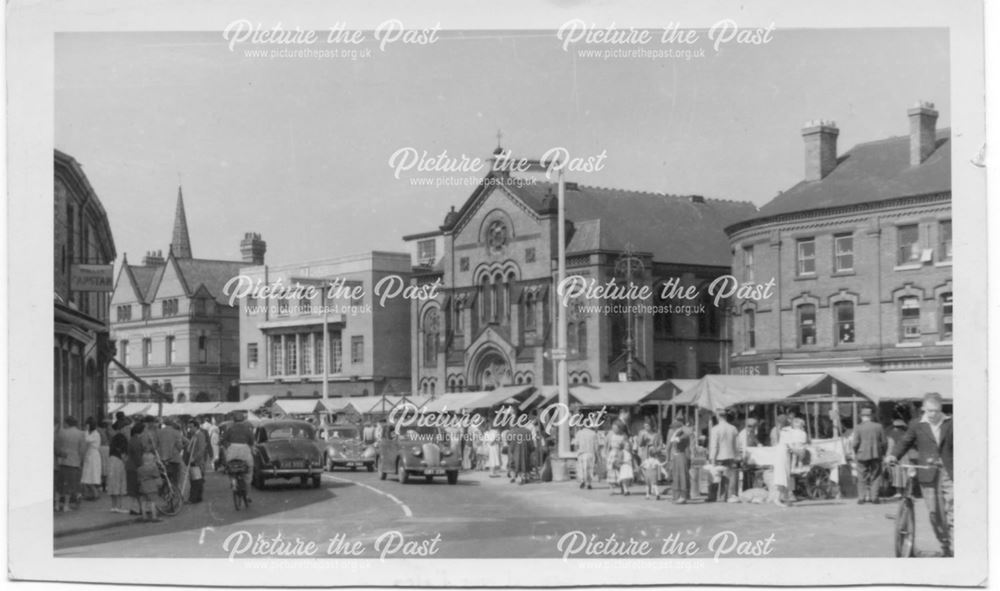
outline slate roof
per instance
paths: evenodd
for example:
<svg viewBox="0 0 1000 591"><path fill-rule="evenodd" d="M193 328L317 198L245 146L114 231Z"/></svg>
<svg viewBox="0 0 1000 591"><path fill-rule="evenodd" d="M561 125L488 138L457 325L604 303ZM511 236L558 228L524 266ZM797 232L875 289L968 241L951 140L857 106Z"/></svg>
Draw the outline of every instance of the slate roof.
<svg viewBox="0 0 1000 591"><path fill-rule="evenodd" d="M171 260L175 263L186 287L188 296L194 295L202 284L219 304L229 305L228 298L223 292L224 285L233 277L239 275L239 270L247 264L241 261L226 261L206 259L168 259L167 264L153 265L128 265L128 270L132 275L140 291L140 297L143 302L150 303L155 300L164 273Z"/></svg>
<svg viewBox="0 0 1000 591"><path fill-rule="evenodd" d="M951 153L950 128L937 130L937 148L918 166L910 166L910 136L900 136L859 144L838 158L838 165L825 178L815 181L802 181L765 204L749 222L792 213L841 207L951 191ZM736 224L740 227L749 224Z"/></svg>
<svg viewBox="0 0 1000 591"><path fill-rule="evenodd" d="M731 254L724 228L728 225L755 215L756 209L752 203L712 199L696 202L689 196L662 194L579 185L566 191L566 216L574 225L574 232L567 249L567 254L595 250L624 251L629 242L635 251L651 253L654 261L683 264L731 266ZM554 182L504 186L541 214L550 210L544 202L546 194L558 190Z"/></svg>

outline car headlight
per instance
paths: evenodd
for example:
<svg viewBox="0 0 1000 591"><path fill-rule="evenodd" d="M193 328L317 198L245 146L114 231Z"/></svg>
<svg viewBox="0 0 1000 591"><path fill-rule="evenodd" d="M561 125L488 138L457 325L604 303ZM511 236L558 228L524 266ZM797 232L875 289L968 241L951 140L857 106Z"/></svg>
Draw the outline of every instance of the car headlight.
<svg viewBox="0 0 1000 591"><path fill-rule="evenodd" d="M421 457L422 455L422 450L419 448L413 448L411 451L412 455L416 457Z"/></svg>
<svg viewBox="0 0 1000 591"><path fill-rule="evenodd" d="M441 457L446 457L451 456L453 452L450 448L443 448L440 453Z"/></svg>

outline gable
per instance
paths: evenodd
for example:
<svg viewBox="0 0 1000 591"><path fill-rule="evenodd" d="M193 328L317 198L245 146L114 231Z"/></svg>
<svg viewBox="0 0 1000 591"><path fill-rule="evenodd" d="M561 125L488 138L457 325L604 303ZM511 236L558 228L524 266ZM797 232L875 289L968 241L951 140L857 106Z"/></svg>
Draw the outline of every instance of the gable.
<svg viewBox="0 0 1000 591"><path fill-rule="evenodd" d="M536 234L546 226L541 217L533 208L503 187L494 186L472 197L473 202L463 207L463 212L454 229L456 247L476 245L481 246L483 254L488 252L488 235L490 225L495 221L502 222L507 232L507 239L510 243L529 235Z"/></svg>
<svg viewBox="0 0 1000 591"><path fill-rule="evenodd" d="M179 273L174 259L170 258L163 272L158 285L157 284L155 293L151 294L151 299L159 300L171 298L182 298L187 297L187 289Z"/></svg>
<svg viewBox="0 0 1000 591"><path fill-rule="evenodd" d="M133 278L130 272L130 266L124 263L120 268L115 283L110 302L113 305L120 305L133 303L139 303L144 301L143 296L137 289Z"/></svg>

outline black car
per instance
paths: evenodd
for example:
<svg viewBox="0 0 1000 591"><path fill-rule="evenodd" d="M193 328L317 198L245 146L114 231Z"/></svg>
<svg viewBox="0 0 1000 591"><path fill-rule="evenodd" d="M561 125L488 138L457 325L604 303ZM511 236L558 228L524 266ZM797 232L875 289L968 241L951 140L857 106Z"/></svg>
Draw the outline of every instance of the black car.
<svg viewBox="0 0 1000 591"><path fill-rule="evenodd" d="M299 477L303 486L311 480L313 487L319 488L324 465L322 455L317 447L317 433L315 428L310 422L288 419L263 420L255 429L254 467L252 483L257 488L263 488L268 479L281 478L287 480Z"/></svg>

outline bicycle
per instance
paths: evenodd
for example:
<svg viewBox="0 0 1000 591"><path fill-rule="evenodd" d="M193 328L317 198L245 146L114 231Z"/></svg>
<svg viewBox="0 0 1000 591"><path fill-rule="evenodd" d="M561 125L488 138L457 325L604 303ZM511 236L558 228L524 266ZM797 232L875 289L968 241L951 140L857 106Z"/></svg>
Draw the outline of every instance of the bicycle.
<svg viewBox="0 0 1000 591"><path fill-rule="evenodd" d="M160 485L155 503L159 512L168 516L174 516L178 514L183 506L183 497L180 490L174 484L167 469L158 452L154 449L157 467L160 473Z"/></svg>
<svg viewBox="0 0 1000 591"><path fill-rule="evenodd" d="M226 463L226 471L230 478L231 485L235 510L238 511L242 508L248 508L249 504L247 496L247 486L245 476L249 471L249 465L244 461L237 458Z"/></svg>
<svg viewBox="0 0 1000 591"><path fill-rule="evenodd" d="M915 546L916 524L913 490L913 480L917 469L927 469L938 468L934 465L896 464L898 466L907 470L903 488L903 496L897 511L894 535L895 556L899 558L904 557L909 558L915 556Z"/></svg>

